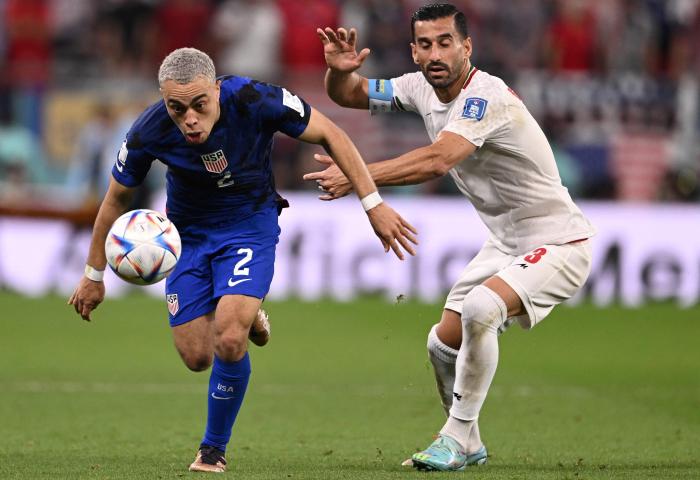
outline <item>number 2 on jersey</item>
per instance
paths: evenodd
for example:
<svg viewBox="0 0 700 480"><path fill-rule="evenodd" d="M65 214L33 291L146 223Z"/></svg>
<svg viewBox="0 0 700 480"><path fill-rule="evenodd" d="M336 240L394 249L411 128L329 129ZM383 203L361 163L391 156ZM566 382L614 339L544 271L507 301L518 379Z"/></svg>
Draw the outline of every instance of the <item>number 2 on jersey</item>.
<svg viewBox="0 0 700 480"><path fill-rule="evenodd" d="M232 179L232 175L230 171L225 171L217 181L217 184L218 188L224 188L232 185L236 182Z"/></svg>

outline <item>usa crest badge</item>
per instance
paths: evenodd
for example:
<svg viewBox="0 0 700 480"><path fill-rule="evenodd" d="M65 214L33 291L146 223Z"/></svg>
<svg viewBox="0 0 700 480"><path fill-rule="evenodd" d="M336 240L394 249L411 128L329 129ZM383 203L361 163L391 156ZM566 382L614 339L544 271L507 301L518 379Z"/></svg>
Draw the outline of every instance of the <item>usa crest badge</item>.
<svg viewBox="0 0 700 480"><path fill-rule="evenodd" d="M464 118L468 118L480 121L483 117L485 113L488 101L484 99L475 97L471 97L466 99L462 116Z"/></svg>
<svg viewBox="0 0 700 480"><path fill-rule="evenodd" d="M167 294L166 297L167 306L169 311L172 316L176 315L179 309L178 296L177 294Z"/></svg>
<svg viewBox="0 0 700 480"><path fill-rule="evenodd" d="M222 149L218 150L218 151L206 154L200 156L204 164L206 170L209 172L218 174L223 172L228 165L228 163L223 151Z"/></svg>

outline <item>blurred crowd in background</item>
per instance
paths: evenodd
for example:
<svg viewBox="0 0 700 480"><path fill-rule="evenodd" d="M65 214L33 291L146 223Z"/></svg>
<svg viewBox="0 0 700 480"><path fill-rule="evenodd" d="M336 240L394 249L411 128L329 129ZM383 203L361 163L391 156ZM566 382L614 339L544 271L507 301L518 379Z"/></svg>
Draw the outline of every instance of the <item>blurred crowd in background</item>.
<svg viewBox="0 0 700 480"><path fill-rule="evenodd" d="M161 59L174 48L192 46L205 50L214 58L219 74L239 74L282 85L295 92L346 129L368 162L389 158L429 142L420 118L410 114L371 117L365 112L338 108L327 98L323 86L325 65L316 27L357 27L360 46L373 50L360 73L372 78L389 78L417 69L410 57L410 15L424 2L371 0L0 0L0 204L49 201L69 207L99 200L106 187L111 166L132 120L145 106L159 99L156 76ZM700 201L700 0L463 0L452 2L466 13L474 50L471 62L478 68L503 78L523 99L551 141L563 180L575 197L637 201ZM300 180L304 171L317 168L312 158L313 148L279 136L273 158L278 190L313 188ZM456 192L450 181L445 179L396 192L448 194ZM149 190L162 188L164 177L160 170L149 175Z"/></svg>

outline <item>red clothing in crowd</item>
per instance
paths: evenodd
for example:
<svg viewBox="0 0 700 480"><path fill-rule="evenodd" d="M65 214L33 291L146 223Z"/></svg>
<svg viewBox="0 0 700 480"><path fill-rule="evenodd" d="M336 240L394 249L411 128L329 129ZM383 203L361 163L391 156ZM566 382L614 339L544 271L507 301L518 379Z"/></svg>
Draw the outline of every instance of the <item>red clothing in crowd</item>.
<svg viewBox="0 0 700 480"><path fill-rule="evenodd" d="M279 0L278 5L284 21L283 32L281 39L281 58L286 68L297 70L309 68L325 68L326 64L323 53L316 31L318 27L329 27L334 28L338 27L340 11L336 3L326 0Z"/></svg>
<svg viewBox="0 0 700 480"><path fill-rule="evenodd" d="M50 3L46 0L7 0L2 17L5 26L7 37L7 49L6 53L7 71L10 82L16 85L32 86L43 85L48 82L51 72L52 47L51 42L51 12Z"/></svg>
<svg viewBox="0 0 700 480"><path fill-rule="evenodd" d="M155 22L157 30L157 51L158 59L162 59L173 50L184 47L192 47L207 50L207 32L213 11L209 2L202 2L198 0L168 0L159 7L155 16Z"/></svg>
<svg viewBox="0 0 700 480"><path fill-rule="evenodd" d="M550 66L555 71L585 72L594 70L595 66L596 46L596 20L594 15L589 9L585 9L565 15L561 13L554 18L548 29L549 44L551 49L551 62Z"/></svg>

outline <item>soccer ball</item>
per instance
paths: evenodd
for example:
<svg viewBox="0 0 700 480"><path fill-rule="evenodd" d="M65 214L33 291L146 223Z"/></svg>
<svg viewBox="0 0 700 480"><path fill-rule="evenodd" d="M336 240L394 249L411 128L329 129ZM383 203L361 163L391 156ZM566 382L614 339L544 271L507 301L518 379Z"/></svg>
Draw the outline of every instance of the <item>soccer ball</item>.
<svg viewBox="0 0 700 480"><path fill-rule="evenodd" d="M174 224L161 213L146 209L139 209L125 213L116 220L109 231L105 244L105 251L108 263L112 270L122 279L130 283L141 285L148 285L156 283L168 276L173 270L181 254L181 242L179 234Z"/></svg>

